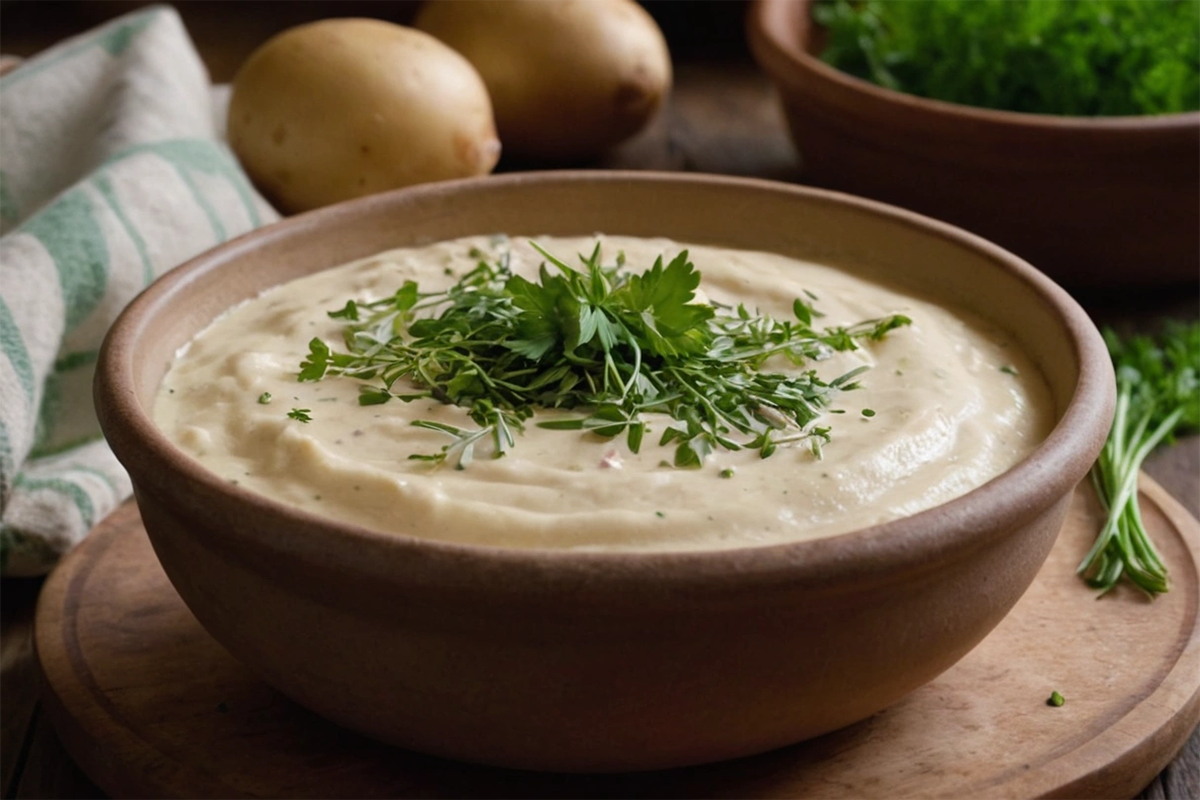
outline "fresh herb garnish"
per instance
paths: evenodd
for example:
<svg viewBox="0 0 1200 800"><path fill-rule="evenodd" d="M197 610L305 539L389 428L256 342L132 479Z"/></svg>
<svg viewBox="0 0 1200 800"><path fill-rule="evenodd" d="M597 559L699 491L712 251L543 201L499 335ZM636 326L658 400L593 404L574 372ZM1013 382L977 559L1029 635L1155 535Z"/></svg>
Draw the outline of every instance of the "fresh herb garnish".
<svg viewBox="0 0 1200 800"><path fill-rule="evenodd" d="M270 392L264 392L259 395L257 402L260 404L268 404L271 402L272 396Z"/></svg>
<svg viewBox="0 0 1200 800"><path fill-rule="evenodd" d="M286 414L288 418L304 423L310 422L312 418L310 417L311 409L293 408Z"/></svg>
<svg viewBox="0 0 1200 800"><path fill-rule="evenodd" d="M1065 699L1061 693L1054 689L1046 702L1047 705L1054 707L1060 707L1064 705Z"/></svg>
<svg viewBox="0 0 1200 800"><path fill-rule="evenodd" d="M877 340L911 320L898 314L845 327L811 328L816 312L807 300L796 299L793 320L778 321L749 311L693 302L701 276L683 251L667 263L661 258L641 274L624 270L622 255L613 266L602 265L599 244L577 271L533 243L545 259L535 283L511 272L507 254L492 262L483 258L445 292L422 293L412 280L382 301L351 301L328 316L345 321L345 353L315 338L298 376L304 382L339 374L363 380L358 401L365 405L430 398L464 407L479 428L470 429L421 419L412 424L442 433L453 439L440 452L409 457L467 467L479 442L490 441L496 458L515 446L516 436L536 408L580 410L587 414L538 423L543 428L586 431L608 438L624 434L630 451L638 452L647 429L646 413L664 413L672 419L660 436L659 445L675 445L674 466L697 468L714 449L753 449L766 459L781 445L804 442L818 458L830 429L812 424L839 391L854 389L864 366L826 382L812 370L791 374L763 371L768 359L779 358L798 366L858 347L859 340Z"/></svg>
<svg viewBox="0 0 1200 800"><path fill-rule="evenodd" d="M814 7L813 16L826 30L827 42L820 58L838 69L894 90L960 104L1021 112L1077 116L1162 114L1200 109L1200 4L1195 0L1149 2L1142 0L860 0L824 0Z"/></svg>
<svg viewBox="0 0 1200 800"><path fill-rule="evenodd" d="M1108 329L1104 335L1115 366L1118 392L1114 421L1106 443L1090 473L1094 485L1108 512L1106 522L1077 571L1089 584L1107 593L1124 576L1151 596L1168 590L1167 570L1146 531L1137 502L1138 473L1144 460L1159 443L1172 441L1176 433L1200 428L1200 322L1188 324L1168 323L1159 337L1137 336L1124 340Z"/></svg>

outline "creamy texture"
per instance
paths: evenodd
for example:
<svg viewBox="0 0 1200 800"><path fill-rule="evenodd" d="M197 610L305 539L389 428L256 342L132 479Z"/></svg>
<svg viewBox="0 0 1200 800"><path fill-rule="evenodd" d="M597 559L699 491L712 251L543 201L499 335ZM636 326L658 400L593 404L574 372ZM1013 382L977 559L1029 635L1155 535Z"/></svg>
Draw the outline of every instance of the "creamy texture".
<svg viewBox="0 0 1200 800"><path fill-rule="evenodd" d="M497 241L475 237L388 252L274 288L222 316L185 348L165 378L156 402L155 420L172 440L213 472L256 492L314 512L387 531L466 543L564 549L684 550L756 546L832 535L909 515L948 501L988 481L1029 454L1053 426L1054 405L1040 373L1005 333L973 317L838 270L778 255L615 236L538 239L539 243L564 259L591 251L598 237L608 258L623 249L631 267L640 271L661 254L688 248L709 299L727 304L744 303L782 320L791 316L792 300L807 290L815 294L822 325L846 325L892 313L906 313L914 323L872 343L813 365L826 381L862 364L872 368L860 378L864 388L841 393L831 406L846 413L825 415L817 424L832 426L831 441L818 461L805 445L783 446L765 460L754 451L716 451L699 470L662 467L673 451L656 445L669 417L653 417L639 454L629 452L623 436L609 440L575 431L546 430L529 423L508 456L493 460L485 442L465 471L409 460L412 453L434 453L449 441L444 435L409 424L421 418L475 428L463 409L430 400L360 407L358 381L340 376L303 384L295 377L314 335L341 349L341 323L326 316L350 299L377 299L391 294L407 279L417 280L424 291L447 287L475 264L470 248L494 251ZM523 239L511 242L513 270L532 278L540 259ZM290 408L310 408L311 422L301 423L286 416Z"/></svg>

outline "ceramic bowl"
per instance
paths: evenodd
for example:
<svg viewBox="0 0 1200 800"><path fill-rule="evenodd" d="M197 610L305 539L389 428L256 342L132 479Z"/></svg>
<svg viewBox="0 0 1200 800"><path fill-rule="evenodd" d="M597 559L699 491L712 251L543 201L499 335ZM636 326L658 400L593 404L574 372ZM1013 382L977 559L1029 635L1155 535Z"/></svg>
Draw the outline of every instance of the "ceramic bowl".
<svg viewBox="0 0 1200 800"><path fill-rule="evenodd" d="M566 771L641 770L719 760L779 747L864 719L954 664L995 626L1031 583L1063 523L1070 495L1099 451L1111 419L1115 383L1103 343L1086 316L1060 288L1020 259L970 234L902 210L829 192L755 180L642 173L563 172L516 175L434 185L366 198L283 221L224 245L169 273L132 303L111 330L99 360L95 399L104 433L133 478L139 507L157 555L178 592L212 635L268 683L333 721L403 747L447 757L510 767ZM211 474L167 440L150 418L154 393L177 349L225 309L280 282L391 248L480 233L579 235L599 231L757 249L851 264L871 262L934 297L970 308L1009 330L1045 373L1057 406L1057 426L1033 455L989 483L945 505L893 522L821 540L716 552L637 554L518 550L434 542L339 524L250 493Z"/></svg>
<svg viewBox="0 0 1200 800"><path fill-rule="evenodd" d="M811 20L809 0L756 0L748 15L748 37L755 57L779 91L807 182L886 201L949 221L988 238L1024 257L1059 281L1072 285L1096 287L1197 281L1200 268L1200 112L1157 116L1084 118L996 111L927 99L885 89L832 68L817 57L823 44L822 30Z"/></svg>

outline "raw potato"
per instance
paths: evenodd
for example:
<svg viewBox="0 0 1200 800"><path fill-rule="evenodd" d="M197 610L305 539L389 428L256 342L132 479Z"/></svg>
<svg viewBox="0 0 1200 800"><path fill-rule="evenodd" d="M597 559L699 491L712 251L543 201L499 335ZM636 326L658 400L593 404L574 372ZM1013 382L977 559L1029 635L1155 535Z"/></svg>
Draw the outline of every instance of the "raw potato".
<svg viewBox="0 0 1200 800"><path fill-rule="evenodd" d="M650 15L632 0L433 0L424 5L414 24L461 52L477 68L486 83L495 108L497 125L506 153L541 160L568 160L592 157L640 130L654 113L671 87L671 62L664 38Z"/></svg>
<svg viewBox="0 0 1200 800"><path fill-rule="evenodd" d="M378 20L363 19L331 19L293 28L274 37L253 53L234 78L228 125L228 140L255 184L285 212L301 211L364 195L418 183L486 174L495 166L500 150L486 88L473 67L459 54L425 33Z"/></svg>

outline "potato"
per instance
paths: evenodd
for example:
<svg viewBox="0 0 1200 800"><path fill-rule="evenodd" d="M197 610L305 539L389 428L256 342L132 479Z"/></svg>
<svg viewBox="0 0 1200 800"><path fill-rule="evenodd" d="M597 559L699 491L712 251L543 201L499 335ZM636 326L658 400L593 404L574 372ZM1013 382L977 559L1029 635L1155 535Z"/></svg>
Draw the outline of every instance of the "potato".
<svg viewBox="0 0 1200 800"><path fill-rule="evenodd" d="M671 87L671 62L664 38L650 15L632 0L432 0L423 6L414 24L461 52L481 73L493 101L497 125L506 153L539 160L577 160L594 156L640 130L655 112Z"/></svg>
<svg viewBox="0 0 1200 800"><path fill-rule="evenodd" d="M366 19L329 19L289 29L270 39L250 56L233 80L227 132L230 144L255 184L285 212L302 211L351 198L418 183L486 174L495 166L500 152L489 97L480 76L464 58L428 34L382 21Z"/></svg>

